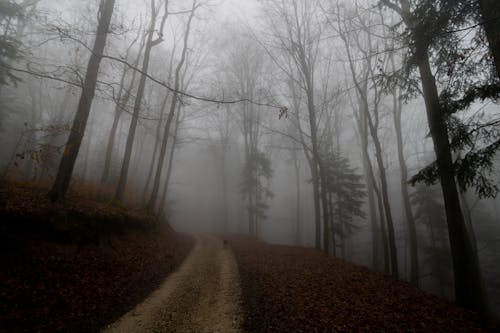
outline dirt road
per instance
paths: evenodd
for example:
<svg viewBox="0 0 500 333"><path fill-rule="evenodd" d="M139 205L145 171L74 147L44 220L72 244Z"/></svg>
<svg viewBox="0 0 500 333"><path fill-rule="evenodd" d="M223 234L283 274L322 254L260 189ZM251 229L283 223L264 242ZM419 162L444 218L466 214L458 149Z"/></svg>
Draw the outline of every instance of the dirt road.
<svg viewBox="0 0 500 333"><path fill-rule="evenodd" d="M192 251L178 270L165 280L162 286L135 308L105 330L105 332L239 332L241 323L240 292L238 270L235 260L231 251L223 245L221 240L211 236L197 236L196 244Z"/></svg>

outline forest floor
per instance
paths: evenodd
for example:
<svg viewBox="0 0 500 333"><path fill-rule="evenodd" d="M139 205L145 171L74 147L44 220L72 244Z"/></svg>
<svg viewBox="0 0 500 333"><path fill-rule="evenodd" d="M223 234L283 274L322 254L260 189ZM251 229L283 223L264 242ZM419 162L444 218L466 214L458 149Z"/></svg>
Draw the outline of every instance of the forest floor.
<svg viewBox="0 0 500 333"><path fill-rule="evenodd" d="M160 226L151 222L152 217L139 210L131 210L73 195L65 203L53 204L48 199L45 191L26 185L15 184L0 186L0 332L97 332L103 327L115 321L154 291L163 281L186 257L193 245L193 238L175 233L168 225Z"/></svg>
<svg viewBox="0 0 500 333"><path fill-rule="evenodd" d="M18 185L0 187L0 332L55 332L59 331L96 332L104 328L111 332L354 332L475 332L500 331L498 324L486 321L478 315L413 287L406 283L326 255L313 249L268 244L246 237L231 236L227 247L220 238L212 236L191 237L175 233L168 225L159 226L143 211L129 209L72 195L65 203L50 203L44 190Z"/></svg>
<svg viewBox="0 0 500 333"><path fill-rule="evenodd" d="M250 332L467 332L500 331L498 324L483 320L479 315L460 308L435 296L417 289L404 282L396 281L389 277L326 255L316 250L296 247L272 245L243 237L231 237L230 242L238 264L241 281L243 312L244 310L243 330Z"/></svg>

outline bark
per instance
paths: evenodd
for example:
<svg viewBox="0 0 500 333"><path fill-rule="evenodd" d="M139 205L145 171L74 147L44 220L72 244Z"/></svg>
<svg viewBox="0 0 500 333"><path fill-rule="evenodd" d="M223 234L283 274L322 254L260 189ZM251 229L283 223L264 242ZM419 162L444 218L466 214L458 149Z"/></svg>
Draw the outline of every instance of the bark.
<svg viewBox="0 0 500 333"><path fill-rule="evenodd" d="M140 165L142 160L142 158L144 151L144 145L146 140L147 132L146 134L147 129L143 128L146 130L141 133L142 135L139 137L137 139L139 145L137 149L134 150L132 160L133 161L132 166L133 166L132 170L132 174L138 174Z"/></svg>
<svg viewBox="0 0 500 333"><path fill-rule="evenodd" d="M373 169L368 150L368 134L366 126L366 121L363 121L364 117L358 114L356 118L358 125L358 129L361 141L361 151L366 184L367 184L368 204L372 237L372 269L378 269L380 261L379 256L380 243L378 226L376 214L375 197ZM381 223L383 223L383 219L381 219ZM384 252L385 254L385 247Z"/></svg>
<svg viewBox="0 0 500 333"><path fill-rule="evenodd" d="M374 270L378 270L380 266L379 250L380 248L379 233L379 229L377 221L376 212L375 199L374 195L373 184L370 177L366 175L365 171L365 178L367 185L368 203L370 222L371 229L372 235L372 267Z"/></svg>
<svg viewBox="0 0 500 333"><path fill-rule="evenodd" d="M483 25L488 41L490 50L493 57L497 75L500 80L500 1L496 0L479 0L480 10L481 15L483 19Z"/></svg>
<svg viewBox="0 0 500 333"><path fill-rule="evenodd" d="M113 122L109 135L108 140L105 157L103 172L101 178L101 184L105 184L108 179L111 164L113 147L120 118L121 118L123 104L122 103L123 93L124 87L124 83L128 68L124 67L121 78L120 82L120 86L115 107Z"/></svg>
<svg viewBox="0 0 500 333"><path fill-rule="evenodd" d="M368 149L368 133L367 118L365 112L359 112L361 113L357 116L360 128L363 135L362 140L362 150L365 169L367 173L367 183L371 190L373 210L371 211L373 215L374 221L376 221L375 214L376 216L375 199L377 199L377 203L380 223L380 232L382 240L384 272L389 275L390 271L390 252L386 230L386 219L385 212L380 191L377 185L376 179ZM372 224L372 235L374 244L378 244L378 232L376 224ZM378 251L378 246L376 250Z"/></svg>
<svg viewBox="0 0 500 333"><path fill-rule="evenodd" d="M88 135L86 140L86 144L85 151L83 154L83 168L81 172L81 177L84 182L87 178L87 172L88 170L91 151L93 132L94 127L93 129L94 118L96 117L91 117L91 118L88 124L88 128L87 131Z"/></svg>
<svg viewBox="0 0 500 333"><path fill-rule="evenodd" d="M144 188L142 196L143 200L146 201L148 191L154 170L154 167L156 163L157 154L158 154L159 145L161 138L161 130L163 123L163 119L169 97L171 93L170 90L167 90L163 101L160 110L160 119L157 125L153 153L147 178ZM171 56L169 65L169 69L168 82L170 82L173 65L174 55L175 57L176 43L174 45Z"/></svg>
<svg viewBox="0 0 500 333"><path fill-rule="evenodd" d="M106 183L109 177L113 151L115 147L115 141L119 123L125 107L126 108L131 96L131 92L133 88L137 74L137 70L133 72L130 82L127 88L125 86L126 77L129 69L125 64L120 81L120 86L115 107L113 122L109 135L108 140L103 171L101 178L101 184ZM144 43L142 43L133 66L137 67L141 56L144 45ZM128 55L130 48L127 52Z"/></svg>
<svg viewBox="0 0 500 333"><path fill-rule="evenodd" d="M358 36L354 39L359 49L363 54L365 58L363 77L364 79L360 82L354 62L354 58L351 51L351 47L347 32L347 27L342 27L340 15L338 13L338 27L339 35L343 41L348 59L349 67L356 90L360 106L360 113L358 116L360 124L365 130L367 125L375 147L375 153L376 161L378 166L381 185L381 195L384 213L387 224L389 252L391 267L391 273L393 277L397 278L399 274L398 269L397 251L395 237L394 226L388 192L388 188L386 172L382 152L382 147L378 136L379 122L378 107L380 102L381 94L375 81L374 65L372 63L372 49L371 35L367 27L362 23L367 33L369 51L365 50L361 44ZM374 121L370 112L367 81L371 78L374 89L373 113ZM381 225L384 229L384 220L381 218ZM385 237L383 229L383 237Z"/></svg>
<svg viewBox="0 0 500 333"><path fill-rule="evenodd" d="M196 7L196 1L194 1L187 24L184 39L184 43L181 58L175 70L174 87L174 92L173 94L169 112L164 130L162 143L160 148L160 152L153 185L152 191L148 205L149 209L154 209L157 199L163 167L171 124L174 117L178 100L178 91L180 87L181 73L182 68L186 60L187 54L191 23L195 13Z"/></svg>
<svg viewBox="0 0 500 333"><path fill-rule="evenodd" d="M320 193L321 197L321 203L323 215L323 227L324 225L323 241L324 253L330 253L330 241L332 245L332 252L333 256L336 256L336 247L335 240L333 236L335 231L333 228L334 221L332 215L329 210L327 191L326 187L327 181L323 166L321 157L320 156L318 161L319 165L319 169L321 177L321 184L322 184ZM330 233L333 237L330 240Z"/></svg>
<svg viewBox="0 0 500 333"><path fill-rule="evenodd" d="M292 95L294 106L296 113L297 122L297 126L299 133L301 143L303 147L304 153L308 162L311 174L312 182L314 211L315 239L315 249L321 249L321 221L319 187L318 175L317 165L313 161L309 148L306 143L303 132L301 127L299 113L299 103L297 93L292 83L290 83L290 88Z"/></svg>
<svg viewBox="0 0 500 333"><path fill-rule="evenodd" d="M375 154L380 176L382 200L384 208L388 234L388 242L390 251L391 267L391 273L393 277L398 278L399 273L398 268L397 250L396 246L394 226L389 198L387 178L384 161L383 160L383 153L381 144L378 135L378 131L372 122L371 117L368 116L370 130L375 148Z"/></svg>
<svg viewBox="0 0 500 333"><path fill-rule="evenodd" d="M315 234L315 247L320 250L322 241L324 250L328 252L329 227L328 200L326 191L321 190L321 184L325 179L321 162L318 138L318 129L314 97L314 66L316 59L315 48L317 51L318 43L317 35L311 31L313 16L312 11L307 10L301 11L298 1L280 2L275 2L277 14L268 16L272 20L282 20L286 28L282 31L272 24L279 45L291 45L286 50L288 58L288 67L279 65L289 79L289 87L293 97L295 110L297 115L297 126L299 130L300 140L309 165L313 190ZM307 145L300 125L298 96L295 87L295 81L300 81L299 85L306 95L306 103L310 133L306 142L311 143L311 147ZM321 235L323 221L323 240ZM314 7L304 6L310 9Z"/></svg>
<svg viewBox="0 0 500 333"><path fill-rule="evenodd" d="M372 229L373 247L377 246L378 247L374 250L378 252L379 245L377 225L376 224L376 218L375 197L377 200L378 209L380 224L380 231L382 242L384 265L384 272L389 275L390 271L390 251L387 237L385 221L385 212L380 191L376 183L376 179L369 153L368 148L368 133L366 117L365 113L360 113L357 118L360 123L361 132L363 132L362 140L362 152L367 180L368 190L371 188L372 202L368 204L373 205L371 212L374 223L372 223ZM370 192L368 194L370 197ZM373 261L375 256L374 254Z"/></svg>
<svg viewBox="0 0 500 333"><path fill-rule="evenodd" d="M315 218L315 245L316 249L321 249L321 213L320 192L319 187L320 187L318 174L317 165L312 159L309 163L311 171L312 182L313 188L313 198Z"/></svg>
<svg viewBox="0 0 500 333"><path fill-rule="evenodd" d="M292 156L294 164L295 178L296 197L295 217L295 244L300 247L301 241L301 197L300 174L300 165L296 149L296 145L294 144Z"/></svg>
<svg viewBox="0 0 500 333"><path fill-rule="evenodd" d="M76 159L80 149L92 103L95 93L98 73L106 41L115 4L115 0L103 0L100 5L99 12L99 19L96 37L88 65L78 108L76 113L68 140L59 167L55 181L49 195L52 201L58 201L64 198L68 190Z"/></svg>
<svg viewBox="0 0 500 333"><path fill-rule="evenodd" d="M120 175L114 199L118 201L123 201L128 176L128 172L134 143L137 126L146 84L147 75L141 74L134 105L134 109L129 129ZM165 2L165 14L163 18L159 34L159 38L155 40L153 39L156 28L156 21L159 13L155 7L155 1L151 0L151 9L152 15L151 22L145 47L143 63L141 69L142 73L147 73L149 68L151 52L154 47L163 41L162 37L164 24L168 16L168 1Z"/></svg>
<svg viewBox="0 0 500 333"><path fill-rule="evenodd" d="M388 276L392 270L390 265L391 261L390 256L390 248L388 239L387 235L386 220L382 198L380 191L377 186L374 186L377 200L379 216L380 220L380 226L381 230L382 240L384 259L384 271ZM373 177L374 180L374 174Z"/></svg>
<svg viewBox="0 0 500 333"><path fill-rule="evenodd" d="M402 133L401 119L402 107L401 102L398 98L397 94L393 92L393 117L395 128L397 143L398 158L401 174L401 179L400 183L403 202L403 206L406 218L409 235L410 261L410 282L418 287L419 283L419 263L418 256L417 235L415 222L410 201L407 180L408 182L408 171L404 154L404 145Z"/></svg>
<svg viewBox="0 0 500 333"><path fill-rule="evenodd" d="M381 188L379 193L379 201L381 198L383 209L383 213L379 213L386 218L381 218L382 235L384 240L385 234L385 230L384 220L387 224L387 243L389 247L389 253L391 268L391 273L393 277L397 278L399 273L398 268L397 249L395 239L394 227L388 192L387 178L383 158L383 153L378 134L378 114L379 92L375 90L374 111L375 121L373 120L369 110L367 86L366 81L361 85L357 78L347 40L343 37L348 55L352 77L358 92L358 97L360 104L360 113L358 116L360 122L360 126L367 132L369 132L374 144L376 161L379 169L380 182ZM368 142L363 142L364 148L365 159L369 161L368 146ZM364 77L367 77L369 71L367 70ZM375 184L375 179L373 176L373 184ZM385 260L385 265L387 264L387 260Z"/></svg>
<svg viewBox="0 0 500 333"><path fill-rule="evenodd" d="M147 193L149 188L153 173L154 169L154 165L156 164L156 160L158 152L158 149L161 137L161 130L163 123L163 118L167 103L169 94L167 93L162 103L160 110L160 116L159 120L157 124L155 135L155 141L150 166L145 184L142 196L143 200L146 200Z"/></svg>
<svg viewBox="0 0 500 333"><path fill-rule="evenodd" d="M320 201L323 215L323 249L325 253L329 253L329 215L328 208L327 191L323 188L322 184L326 184L326 179L321 159L318 140L318 130L314 97L314 84L311 69L307 62L304 49L302 45L298 46L298 48L300 65L306 86L307 102L308 116L311 134L312 158L312 162L314 165L313 183L315 188L315 196L320 197L315 202L315 208L319 213L320 209ZM322 229L319 226L317 233Z"/></svg>
<svg viewBox="0 0 500 333"><path fill-rule="evenodd" d="M460 203L459 196L455 179L447 127L440 104L436 82L431 70L427 49L417 41L416 48L419 53L418 66L421 79L428 121L436 155L440 182L443 193L454 269L455 295L457 303L465 307L484 313L487 309L483 285L477 253L474 249L466 227Z"/></svg>
<svg viewBox="0 0 500 333"><path fill-rule="evenodd" d="M477 240L474 229L473 223L472 210L470 206L469 205L467 197L465 193L461 192L459 192L459 194L461 202L463 209L464 217L467 229L471 239L474 250L477 251Z"/></svg>
<svg viewBox="0 0 500 333"><path fill-rule="evenodd" d="M179 104L177 108L177 112L174 131L172 139L172 144L170 152L169 157L166 176L165 183L161 197L159 211L159 215L162 216L165 208L167 195L171 177L173 166L173 162L176 148L178 141L178 132L180 124L181 105Z"/></svg>

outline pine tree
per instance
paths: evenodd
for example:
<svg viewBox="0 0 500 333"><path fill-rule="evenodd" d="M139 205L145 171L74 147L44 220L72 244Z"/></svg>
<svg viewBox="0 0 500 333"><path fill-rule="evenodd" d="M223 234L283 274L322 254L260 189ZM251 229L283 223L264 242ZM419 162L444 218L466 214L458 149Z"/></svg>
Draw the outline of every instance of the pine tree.
<svg viewBox="0 0 500 333"><path fill-rule="evenodd" d="M345 255L345 240L360 228L354 222L354 217L365 219L366 215L363 209L364 200L367 195L365 188L366 186L362 182L363 176L357 173L356 169L351 166L349 160L343 156L340 152L329 152L323 158L326 171L326 178L327 180L325 188L329 199L332 225L330 226L332 230L332 238L335 247L335 236L338 236L341 242L340 246L343 258Z"/></svg>
<svg viewBox="0 0 500 333"><path fill-rule="evenodd" d="M0 85L6 85L10 80L15 82L19 79L15 77L9 69L9 64L20 56L20 52L21 42L18 38L17 27L17 21L23 17L23 8L14 2L12 1L0 1Z"/></svg>
<svg viewBox="0 0 500 333"><path fill-rule="evenodd" d="M247 158L241 175L240 192L247 199L248 212L251 216L250 221L253 221L253 226L250 226L250 233L258 237L259 223L267 218L266 211L269 207L267 201L273 197L273 193L269 190L269 182L272 177L273 172L270 159L262 152L257 149L254 149Z"/></svg>

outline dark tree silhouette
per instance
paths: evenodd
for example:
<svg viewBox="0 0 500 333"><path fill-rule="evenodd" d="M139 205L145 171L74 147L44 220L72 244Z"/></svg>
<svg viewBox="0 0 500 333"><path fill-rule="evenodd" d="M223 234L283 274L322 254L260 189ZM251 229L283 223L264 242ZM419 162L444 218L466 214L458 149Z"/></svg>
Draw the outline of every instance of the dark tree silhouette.
<svg viewBox="0 0 500 333"><path fill-rule="evenodd" d="M115 0L102 0L99 7L99 19L96 37L93 49L88 63L86 76L83 86L80 100L67 143L61 160L56 178L49 194L52 201L57 201L63 199L68 189L76 160L80 149L96 88L98 73L104 50L114 8Z"/></svg>

